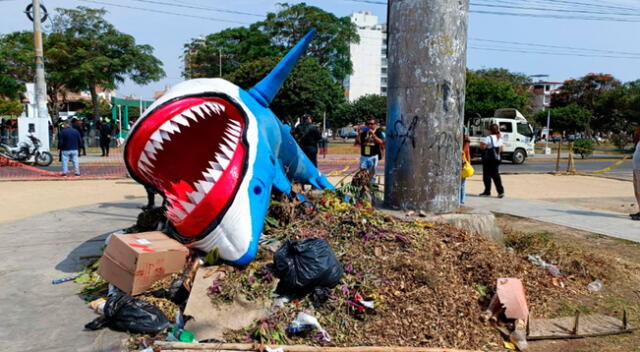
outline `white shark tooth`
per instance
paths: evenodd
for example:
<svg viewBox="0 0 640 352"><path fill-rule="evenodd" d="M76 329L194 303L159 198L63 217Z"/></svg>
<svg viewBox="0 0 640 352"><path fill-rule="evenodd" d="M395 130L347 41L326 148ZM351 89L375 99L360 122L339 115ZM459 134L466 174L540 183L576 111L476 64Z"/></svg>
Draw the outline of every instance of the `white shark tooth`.
<svg viewBox="0 0 640 352"><path fill-rule="evenodd" d="M219 104L215 103L208 103L207 105L211 111L215 112L215 114L220 115L221 111Z"/></svg>
<svg viewBox="0 0 640 352"><path fill-rule="evenodd" d="M156 141L152 141L153 144L157 152L157 150L163 150L162 143L162 141L158 142ZM161 136L160 138L162 138Z"/></svg>
<svg viewBox="0 0 640 352"><path fill-rule="evenodd" d="M237 138L230 138L226 136L222 138L232 150L236 150L235 149L237 145Z"/></svg>
<svg viewBox="0 0 640 352"><path fill-rule="evenodd" d="M170 141L171 140L170 135L170 134L164 131L160 131L160 133L163 139L168 140L166 141Z"/></svg>
<svg viewBox="0 0 640 352"><path fill-rule="evenodd" d="M225 111L225 106L221 104L217 103L212 103L215 105L223 112Z"/></svg>
<svg viewBox="0 0 640 352"><path fill-rule="evenodd" d="M227 146L223 144L221 144L220 147L220 149L230 161L233 157L234 153L234 151Z"/></svg>
<svg viewBox="0 0 640 352"><path fill-rule="evenodd" d="M224 171L224 168L218 163L213 161L209 161L209 163L214 170Z"/></svg>
<svg viewBox="0 0 640 352"><path fill-rule="evenodd" d="M146 152L147 155L151 158L155 160L155 153L157 152L155 147L152 141L148 141L144 148Z"/></svg>
<svg viewBox="0 0 640 352"><path fill-rule="evenodd" d="M142 162L143 162L149 165L150 166L154 166L152 162L149 159L146 153L144 151L140 156L139 163Z"/></svg>
<svg viewBox="0 0 640 352"><path fill-rule="evenodd" d="M213 180L213 183L217 182L220 178L222 174L223 171L212 169L207 169L207 171Z"/></svg>
<svg viewBox="0 0 640 352"><path fill-rule="evenodd" d="M235 120L231 119L229 121L239 128L240 126L241 128L241 123Z"/></svg>
<svg viewBox="0 0 640 352"><path fill-rule="evenodd" d="M197 122L197 118L193 111L190 110L190 109L183 111L182 115L185 116L194 121Z"/></svg>
<svg viewBox="0 0 640 352"><path fill-rule="evenodd" d="M175 215L178 220L179 221L185 218L187 214L184 211L177 207L174 207L172 210L173 214Z"/></svg>
<svg viewBox="0 0 640 352"><path fill-rule="evenodd" d="M213 106L210 105L210 103L204 103L199 106L202 111L205 112L210 116L216 113L216 111Z"/></svg>
<svg viewBox="0 0 640 352"><path fill-rule="evenodd" d="M224 168L222 169L226 169L230 163L230 161L224 154L216 153L216 161Z"/></svg>
<svg viewBox="0 0 640 352"><path fill-rule="evenodd" d="M173 116L172 121L173 121L178 123L184 126L189 126L189 123L187 119L181 115L178 115L174 117Z"/></svg>
<svg viewBox="0 0 640 352"><path fill-rule="evenodd" d="M204 198L204 194L200 192L196 191L192 192L187 193L187 195L191 201L195 204L197 204Z"/></svg>
<svg viewBox="0 0 640 352"><path fill-rule="evenodd" d="M195 205L189 202L185 201L180 201L180 203L187 213L190 213L195 207Z"/></svg>
<svg viewBox="0 0 640 352"><path fill-rule="evenodd" d="M201 192L205 194L209 192L214 186L214 184L215 183L202 180L196 183L196 187L200 189Z"/></svg>
<svg viewBox="0 0 640 352"><path fill-rule="evenodd" d="M213 177L209 172L205 170L206 171L202 171L203 178L207 181L210 182L215 183L216 181Z"/></svg>
<svg viewBox="0 0 640 352"><path fill-rule="evenodd" d="M162 143L162 139L163 140L161 135L160 130L158 130L154 132L151 137L152 140Z"/></svg>
<svg viewBox="0 0 640 352"><path fill-rule="evenodd" d="M230 124L228 124L227 127L233 131L234 131L238 133L242 132L241 131L241 127ZM231 121L233 121L232 119Z"/></svg>
<svg viewBox="0 0 640 352"><path fill-rule="evenodd" d="M241 133L239 132L241 131L237 131L230 128L227 128L225 131L225 133L236 138L239 138Z"/></svg>
<svg viewBox="0 0 640 352"><path fill-rule="evenodd" d="M209 115L208 110L207 110L200 105L193 108L192 107L192 111L196 112L198 115L204 119L206 119L208 116Z"/></svg>
<svg viewBox="0 0 640 352"><path fill-rule="evenodd" d="M149 168L143 163L139 161L138 165L138 169L147 176L149 176L152 174Z"/></svg>

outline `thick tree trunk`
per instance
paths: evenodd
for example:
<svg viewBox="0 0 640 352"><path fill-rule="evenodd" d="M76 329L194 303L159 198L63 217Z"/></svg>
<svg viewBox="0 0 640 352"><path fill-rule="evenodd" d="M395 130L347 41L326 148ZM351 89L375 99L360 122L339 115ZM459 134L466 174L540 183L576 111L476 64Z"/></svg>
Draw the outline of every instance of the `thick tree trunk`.
<svg viewBox="0 0 640 352"><path fill-rule="evenodd" d="M391 208L421 210L438 213L451 211L459 207L462 129L464 111L468 0L455 1L451 0L426 1L422 0L389 0L389 74L386 165L385 172L385 204Z"/></svg>
<svg viewBox="0 0 640 352"><path fill-rule="evenodd" d="M99 101L96 86L94 83L89 86L93 107L94 121L99 122L101 115L100 117L99 106Z"/></svg>

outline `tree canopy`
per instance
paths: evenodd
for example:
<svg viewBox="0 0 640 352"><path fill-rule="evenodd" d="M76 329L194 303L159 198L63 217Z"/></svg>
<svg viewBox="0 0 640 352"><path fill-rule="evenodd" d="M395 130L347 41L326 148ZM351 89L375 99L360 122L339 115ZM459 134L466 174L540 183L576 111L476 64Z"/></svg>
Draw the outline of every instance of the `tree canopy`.
<svg viewBox="0 0 640 352"><path fill-rule="evenodd" d="M144 84L161 79L165 74L161 67L162 62L152 55L154 49L150 46L136 44L134 37L116 30L114 26L104 19L107 10L78 7L74 9L57 9L58 14L54 18L54 33L60 35L60 39L66 44L67 48L73 48L71 55L65 57L65 61L70 67L66 74L65 86L70 89L77 90L89 89L93 103L95 116L99 116L97 86L112 89L127 78L138 84Z"/></svg>
<svg viewBox="0 0 640 352"><path fill-rule="evenodd" d="M534 118L538 125L545 126L547 119L547 114L550 113L551 117L551 121L550 128L555 131L575 132L584 130L587 126L591 118L591 111L575 103L565 106L556 108L552 108L547 111L541 111L536 114Z"/></svg>
<svg viewBox="0 0 640 352"><path fill-rule="evenodd" d="M257 22L246 28L242 27L228 29L199 38L193 39L184 46L184 54L185 68L183 74L187 78L210 77L218 77L220 69L219 62L222 61L223 75L232 73L245 63L265 57L279 57L285 55L310 29L315 28L318 32L310 44L307 54L317 60L320 65L329 71L332 77L338 82L342 82L346 76L352 72L349 45L360 41L355 26L347 16L339 18L334 15L319 8L300 3L292 5L285 3L279 5L279 12L269 13L264 21Z"/></svg>
<svg viewBox="0 0 640 352"><path fill-rule="evenodd" d="M325 111L329 114L340 104L344 101L343 89L340 84L334 81L328 70L320 65L314 58L304 57L296 65L271 104L270 107L279 118L286 122L292 123L306 112L319 119ZM241 64L235 71L223 77L245 89L249 89L269 73L281 59L277 57L266 57Z"/></svg>
<svg viewBox="0 0 640 352"><path fill-rule="evenodd" d="M375 119L381 127L386 125L387 105L387 97L385 96L372 94L360 97L352 102L345 104L343 104L331 114L330 119L331 124L336 128L349 125L362 123L370 119Z"/></svg>
<svg viewBox="0 0 640 352"><path fill-rule="evenodd" d="M474 70L467 70L466 80L465 109L465 117L467 118L478 115L483 116L493 116L495 110L501 108L515 108L527 115L530 111L531 96L528 90L530 81L524 74L512 73L505 69Z"/></svg>

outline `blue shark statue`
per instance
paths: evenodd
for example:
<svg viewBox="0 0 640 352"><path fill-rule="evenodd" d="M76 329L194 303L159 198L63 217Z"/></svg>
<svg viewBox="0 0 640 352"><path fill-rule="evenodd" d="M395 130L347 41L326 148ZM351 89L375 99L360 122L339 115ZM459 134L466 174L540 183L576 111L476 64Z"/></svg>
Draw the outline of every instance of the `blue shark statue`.
<svg viewBox="0 0 640 352"><path fill-rule="evenodd" d="M166 214L175 237L189 246L207 251L217 248L222 259L240 265L248 264L256 255L260 236L270 200L272 187L292 196L291 181L310 184L319 189L334 189L330 183L308 159L291 135L289 126L283 124L268 107L297 61L304 52L316 31L312 29L263 80L247 91L223 79L194 79L177 84L151 106L131 129L125 145L124 158L129 172L134 179L142 184L154 186L162 192L168 202Z"/></svg>

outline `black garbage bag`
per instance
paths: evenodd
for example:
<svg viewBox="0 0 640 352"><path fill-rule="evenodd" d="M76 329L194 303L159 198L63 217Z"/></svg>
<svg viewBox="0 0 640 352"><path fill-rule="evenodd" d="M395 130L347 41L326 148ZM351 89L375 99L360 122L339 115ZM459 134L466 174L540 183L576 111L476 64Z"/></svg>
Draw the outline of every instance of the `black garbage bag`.
<svg viewBox="0 0 640 352"><path fill-rule="evenodd" d="M342 268L330 246L324 239L316 238L310 238L302 241L287 241L275 252L273 271L274 275L280 279L277 289L277 293L295 296L304 296L312 291L317 287L333 288L337 285L343 273Z"/></svg>
<svg viewBox="0 0 640 352"><path fill-rule="evenodd" d="M115 330L133 333L150 334L156 334L169 327L170 323L167 317L155 306L140 299L119 292L110 296L105 303L104 312L104 316L100 317L85 325L85 328L93 330L109 327Z"/></svg>

